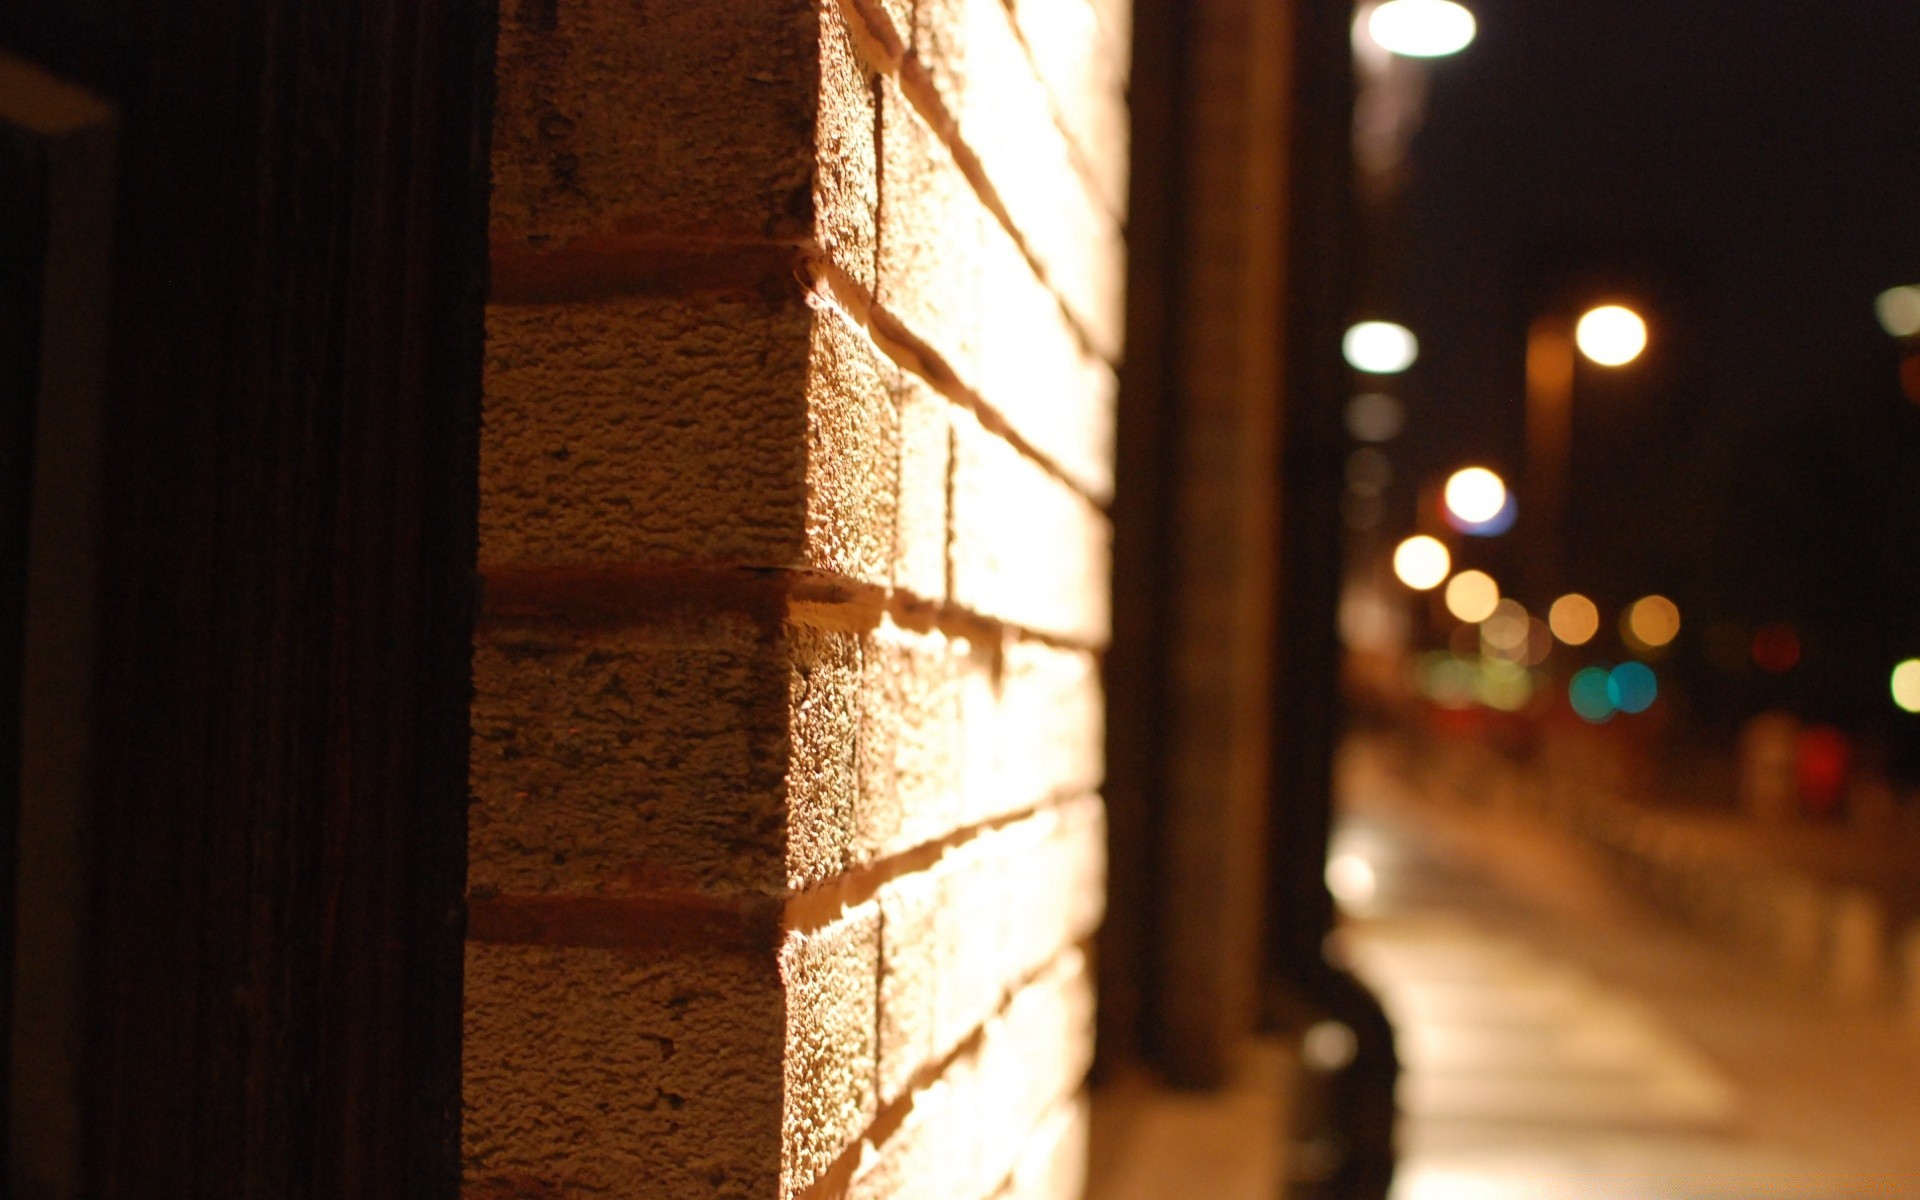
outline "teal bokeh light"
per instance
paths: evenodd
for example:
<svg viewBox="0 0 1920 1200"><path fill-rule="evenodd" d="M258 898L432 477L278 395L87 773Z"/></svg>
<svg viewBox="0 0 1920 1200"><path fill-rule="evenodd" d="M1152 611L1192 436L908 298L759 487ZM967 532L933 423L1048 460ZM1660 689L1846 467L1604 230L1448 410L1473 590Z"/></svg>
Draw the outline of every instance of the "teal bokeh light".
<svg viewBox="0 0 1920 1200"><path fill-rule="evenodd" d="M1617 667L1607 676L1607 697L1613 707L1624 713L1637 714L1646 712L1657 701L1659 690L1657 676L1651 668L1641 662L1628 662Z"/></svg>
<svg viewBox="0 0 1920 1200"><path fill-rule="evenodd" d="M1584 720L1593 724L1604 724L1616 716L1617 708L1611 697L1611 673L1604 668L1590 667L1575 674L1569 685L1569 700L1574 711Z"/></svg>

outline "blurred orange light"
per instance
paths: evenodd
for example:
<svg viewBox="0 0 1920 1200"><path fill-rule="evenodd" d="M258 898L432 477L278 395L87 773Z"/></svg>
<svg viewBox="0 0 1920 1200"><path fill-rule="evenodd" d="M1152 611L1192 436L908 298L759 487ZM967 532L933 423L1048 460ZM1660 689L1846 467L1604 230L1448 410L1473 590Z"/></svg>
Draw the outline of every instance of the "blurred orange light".
<svg viewBox="0 0 1920 1200"><path fill-rule="evenodd" d="M1588 598L1577 593L1563 596L1552 605L1549 614L1549 625L1554 635L1569 646L1581 646L1591 641L1599 632L1600 618L1597 606Z"/></svg>
<svg viewBox="0 0 1920 1200"><path fill-rule="evenodd" d="M1587 312L1578 322L1575 333L1576 343L1583 355L1597 364L1612 367L1627 365L1639 357L1648 345L1648 331L1645 321L1631 309L1617 305L1604 305Z"/></svg>
<svg viewBox="0 0 1920 1200"><path fill-rule="evenodd" d="M1664 596L1653 595L1636 602L1625 614L1622 631L1630 646L1642 650L1656 650L1671 644L1678 636L1681 626L1681 614L1677 606Z"/></svg>
<svg viewBox="0 0 1920 1200"><path fill-rule="evenodd" d="M1431 591L1446 580L1451 571L1451 556L1445 545L1433 537L1421 535L1406 539L1396 549L1393 562L1396 576L1408 587L1416 591Z"/></svg>
<svg viewBox="0 0 1920 1200"><path fill-rule="evenodd" d="M1531 629L1531 620L1525 608L1516 601L1508 599L1500 601L1493 615L1482 624L1482 638L1485 646L1504 655L1524 657Z"/></svg>
<svg viewBox="0 0 1920 1200"><path fill-rule="evenodd" d="M1500 515L1507 502L1508 494L1506 485L1499 475L1483 467L1470 467L1454 473L1447 482L1444 495L1447 508L1458 519L1468 525L1484 525Z"/></svg>
<svg viewBox="0 0 1920 1200"><path fill-rule="evenodd" d="M1466 571L1455 576L1447 585L1445 599L1448 610L1455 618L1468 624L1478 624L1493 615L1500 601L1500 591L1497 583L1491 576L1479 571Z"/></svg>
<svg viewBox="0 0 1920 1200"><path fill-rule="evenodd" d="M1773 624L1761 628L1754 637L1751 648L1751 656L1754 664L1762 670L1774 674L1786 674L1797 668L1802 656L1802 647L1798 633L1791 625Z"/></svg>

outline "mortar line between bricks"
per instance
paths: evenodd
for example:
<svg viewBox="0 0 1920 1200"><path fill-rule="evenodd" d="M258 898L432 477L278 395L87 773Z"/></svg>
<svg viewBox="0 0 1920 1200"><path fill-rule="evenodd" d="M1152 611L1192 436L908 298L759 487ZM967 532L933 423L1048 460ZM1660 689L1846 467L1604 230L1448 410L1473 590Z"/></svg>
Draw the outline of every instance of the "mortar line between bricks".
<svg viewBox="0 0 1920 1200"><path fill-rule="evenodd" d="M1091 937L1062 943L1047 961L1007 982L997 1006L950 1051L918 1069L897 1098L880 1106L871 1122L817 1179L785 1195L786 1200L847 1200L868 1145L878 1152L904 1126L920 1098L964 1060L979 1053L985 1044L987 1028L1006 1015L1019 996L1057 970L1070 953L1080 953L1084 970L1091 970L1092 944ZM1028 1135L1039 1132L1064 1105L1074 1102L1086 1088L1086 1072L1084 1066L1065 1091L1049 1100L1040 1123ZM1017 1151L1006 1172L994 1179L977 1200L998 1196L1018 1169L1020 1155Z"/></svg>
<svg viewBox="0 0 1920 1200"><path fill-rule="evenodd" d="M909 102L946 147L982 204L1005 230L1061 310L1085 353L1117 366L1097 345L1030 243L1016 223L972 148L960 136L956 118L946 110L928 71L874 0L837 0L848 26L864 26L868 37L855 36L856 50L878 44L885 54L882 58L869 57L869 67L894 78ZM1098 197L1098 189L1087 185L1102 213L1107 213L1106 203ZM1115 223L1124 238L1125 227Z"/></svg>
<svg viewBox="0 0 1920 1200"><path fill-rule="evenodd" d="M951 402L971 412L988 432L993 433L1085 502L1104 514L1108 507L1098 494L1024 437L1010 420L966 381L944 356L842 270L824 258L813 258L808 265L814 280L812 295L864 333L889 360L919 378Z"/></svg>
<svg viewBox="0 0 1920 1200"><path fill-rule="evenodd" d="M987 835L1050 814L1058 814L1077 803L1099 796L1097 789L1074 788L1055 791L1029 805L953 831L937 839L845 871L830 880L790 895L785 906L785 925L790 931L804 933L825 929L851 910L874 899L883 888L896 880L928 870L955 851Z"/></svg>
<svg viewBox="0 0 1920 1200"><path fill-rule="evenodd" d="M1074 169L1102 211L1113 221L1124 237L1128 226L1125 214L1116 210L1106 194L1086 148L1065 119L1062 99L1056 92L1046 73L1041 68L1039 58L1011 6L1003 5L1007 10L1007 18L1014 37L1020 46L1030 69L1046 97L1050 119L1063 138Z"/></svg>
<svg viewBox="0 0 1920 1200"><path fill-rule="evenodd" d="M667 615L684 612L691 606L835 632L869 633L890 616L900 627L920 632L935 628L950 635L991 640L1005 637L1064 651L1103 656L1105 645L1030 629L958 606L812 569L668 564L606 564L587 566L483 564L479 629L552 622L575 627L636 627Z"/></svg>
<svg viewBox="0 0 1920 1200"><path fill-rule="evenodd" d="M981 838L1095 798L1098 792L1077 789L1055 794L1023 809L955 831L940 839L848 871L823 884L788 896L747 894L729 896L682 892L645 892L621 895L537 894L477 890L468 896L468 942L605 949L660 956L701 949L772 953L788 935L818 932L874 898L885 885L928 869L949 854Z"/></svg>

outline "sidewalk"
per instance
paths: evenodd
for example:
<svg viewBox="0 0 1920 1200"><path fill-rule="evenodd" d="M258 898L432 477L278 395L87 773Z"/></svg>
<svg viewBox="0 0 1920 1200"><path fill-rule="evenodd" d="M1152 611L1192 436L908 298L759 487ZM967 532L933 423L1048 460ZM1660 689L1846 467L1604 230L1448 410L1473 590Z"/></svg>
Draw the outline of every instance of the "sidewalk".
<svg viewBox="0 0 1920 1200"><path fill-rule="evenodd" d="M1395 1200L1586 1199L1917 1196L1920 1184L1920 1056L1885 1013L1849 1008L1812 989L1799 988L1687 932L1617 882L1604 854L1509 803L1497 808L1464 806L1434 777L1410 788L1377 743L1359 741L1342 761L1343 820L1334 856L1366 864L1373 889L1345 887L1353 912L1342 934L1353 965L1379 989L1396 1021L1408 1069L1402 1087L1404 1157ZM1348 863L1348 885L1362 875Z"/></svg>

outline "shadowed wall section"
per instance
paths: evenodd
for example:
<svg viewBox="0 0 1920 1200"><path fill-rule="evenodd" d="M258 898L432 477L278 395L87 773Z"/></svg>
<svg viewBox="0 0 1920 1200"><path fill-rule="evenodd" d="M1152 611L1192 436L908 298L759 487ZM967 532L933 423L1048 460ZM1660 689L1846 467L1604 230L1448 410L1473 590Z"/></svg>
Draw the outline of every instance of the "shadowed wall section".
<svg viewBox="0 0 1920 1200"><path fill-rule="evenodd" d="M1128 24L1121 0L520 0L501 14L480 550L486 597L476 644L465 1047L467 1197L1077 1196L1093 1003L1086 947L1101 918L1104 870L1099 659L1106 643L1114 370L1121 348Z"/></svg>

